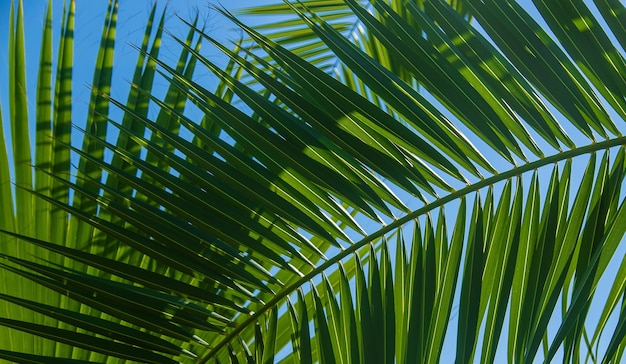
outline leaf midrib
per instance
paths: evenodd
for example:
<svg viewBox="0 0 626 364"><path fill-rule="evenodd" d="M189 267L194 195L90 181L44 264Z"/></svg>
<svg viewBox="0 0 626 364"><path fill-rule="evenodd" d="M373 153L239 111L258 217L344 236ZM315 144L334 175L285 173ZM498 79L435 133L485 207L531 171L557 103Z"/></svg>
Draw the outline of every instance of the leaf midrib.
<svg viewBox="0 0 626 364"><path fill-rule="evenodd" d="M451 193L415 210L372 233L326 261L316 268L279 292L260 309L251 315L216 345L212 349L209 353L200 359L199 363L205 363L217 354L217 352L262 315L307 282L330 267L361 248L399 227L422 215L450 202L486 187L544 166L578 156L595 152L601 150L606 150L613 147L626 145L626 136L620 136L615 138L583 146L552 155L517 167L481 180Z"/></svg>

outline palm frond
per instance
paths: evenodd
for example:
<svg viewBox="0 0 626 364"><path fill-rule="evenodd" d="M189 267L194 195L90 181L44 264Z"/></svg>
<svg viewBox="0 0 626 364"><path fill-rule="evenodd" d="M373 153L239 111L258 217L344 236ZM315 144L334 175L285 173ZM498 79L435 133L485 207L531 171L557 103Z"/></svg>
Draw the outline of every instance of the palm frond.
<svg viewBox="0 0 626 364"><path fill-rule="evenodd" d="M27 119L21 2L11 14L10 144L1 133L0 176L13 176L15 188L0 178L1 305L2 359L24 362L62 358L84 361L346 363L503 361L529 363L541 360L619 362L626 345L624 236L626 229L624 124L626 66L620 17L626 10L620 2L533 2L549 28L545 29L516 1L411 2L387 1L310 1L249 8L248 13L287 15L276 23L253 28L223 8L218 11L246 33L249 40L231 48L218 42L194 20L180 20L187 30L186 37L164 31L163 15L155 32L156 7L150 14L127 101L111 96L118 3L110 2L97 59L88 116L80 127L81 147L70 139L73 2L65 13L54 96L51 83L50 12L45 23L39 79L35 158L33 170ZM176 65L159 55L165 37L181 50ZM230 60L223 69L200 49L207 42ZM217 85L207 84L198 72L215 74ZM334 62L332 70L319 63L321 54ZM4 146L13 147L11 165Z"/></svg>

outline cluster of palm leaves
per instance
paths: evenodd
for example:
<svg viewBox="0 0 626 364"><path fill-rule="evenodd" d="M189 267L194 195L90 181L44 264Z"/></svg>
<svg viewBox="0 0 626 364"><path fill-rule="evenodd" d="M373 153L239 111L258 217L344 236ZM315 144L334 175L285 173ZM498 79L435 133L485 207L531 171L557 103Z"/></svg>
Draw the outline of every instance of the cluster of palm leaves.
<svg viewBox="0 0 626 364"><path fill-rule="evenodd" d="M111 97L118 2L110 0L95 67L89 109L82 121L72 112L74 0L64 9L58 55L53 55L51 0L44 23L33 118L28 113L22 0L13 3L10 14L8 105L0 133L0 358L21 363L138 362L324 363L549 362L621 362L626 344L626 261L624 255L626 224L624 125L626 118L626 8L619 0L567 1L535 0L523 6L512 0L368 0L311 0L245 9L247 13L273 17L271 24L250 27L225 10L216 9L243 31L245 40L225 46L194 20L174 19L189 31L186 37L163 32L165 15L151 11L126 101ZM158 53L164 36L180 48L179 62L166 62ZM220 66L200 50L202 44L223 51L230 63ZM219 80L215 85L195 75L209 71Z"/></svg>

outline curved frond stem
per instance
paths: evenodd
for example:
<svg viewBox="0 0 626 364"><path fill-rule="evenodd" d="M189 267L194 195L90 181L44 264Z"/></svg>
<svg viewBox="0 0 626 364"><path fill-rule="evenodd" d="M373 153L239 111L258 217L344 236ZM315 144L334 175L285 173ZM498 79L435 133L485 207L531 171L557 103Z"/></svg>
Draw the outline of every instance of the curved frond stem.
<svg viewBox="0 0 626 364"><path fill-rule="evenodd" d="M296 290L333 265L338 263L345 258L378 239L383 237L390 232L427 213L450 202L468 195L481 189L551 164L567 160L579 156L626 145L626 135L583 146L562 152L522 165L484 179L455 191L405 215L364 238L332 257L316 268L279 292L260 309L256 311L219 342L207 355L200 359L199 363L205 363L217 354L219 350L240 334L245 328L254 323L263 315Z"/></svg>

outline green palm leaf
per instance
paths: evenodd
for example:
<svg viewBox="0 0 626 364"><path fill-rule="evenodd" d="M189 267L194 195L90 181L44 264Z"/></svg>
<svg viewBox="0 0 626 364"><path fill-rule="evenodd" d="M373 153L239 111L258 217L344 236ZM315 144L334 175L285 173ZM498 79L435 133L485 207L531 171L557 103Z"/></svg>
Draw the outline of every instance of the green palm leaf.
<svg viewBox="0 0 626 364"><path fill-rule="evenodd" d="M150 11L126 102L113 89L118 1L109 3L94 71L88 114L81 125L72 108L74 1L64 10L56 74L53 70L51 1L43 28L34 134L29 133L22 4L18 2L10 12L9 112L0 131L0 358L18 362L85 362L388 363L581 361L620 362L626 345L626 260L622 257L626 224L624 123L626 116L623 5L616 1L533 1L546 29L516 1L400 1L310 0L245 9L247 15L282 15L276 22L252 27L223 8L217 10L247 35L233 47L223 45L194 20L172 19L185 28L185 37L165 30L164 13L157 22L157 6ZM200 47L207 44L223 53L230 62L223 68ZM181 52L174 63L161 55L162 41ZM197 76L215 74L215 85Z"/></svg>

